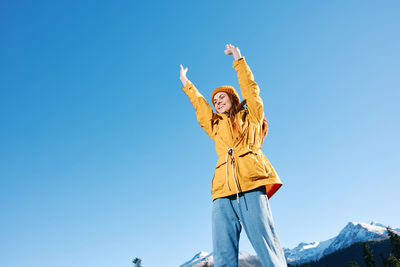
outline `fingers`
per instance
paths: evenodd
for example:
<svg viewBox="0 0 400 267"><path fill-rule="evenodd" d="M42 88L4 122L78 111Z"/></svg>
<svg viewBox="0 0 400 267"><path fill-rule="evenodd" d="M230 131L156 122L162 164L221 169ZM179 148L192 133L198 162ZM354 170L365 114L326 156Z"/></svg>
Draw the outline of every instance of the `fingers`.
<svg viewBox="0 0 400 267"><path fill-rule="evenodd" d="M224 52L228 55L232 54L235 50L235 49L237 50L238 48L230 44L227 44L225 45L226 49Z"/></svg>
<svg viewBox="0 0 400 267"><path fill-rule="evenodd" d="M186 75L186 73L188 69L188 67L184 68L182 64L180 64L180 73L184 75Z"/></svg>
<svg viewBox="0 0 400 267"><path fill-rule="evenodd" d="M226 46L225 44L226 50L224 50L224 53L227 55L232 55L234 52L235 48L234 46L230 44L226 44Z"/></svg>

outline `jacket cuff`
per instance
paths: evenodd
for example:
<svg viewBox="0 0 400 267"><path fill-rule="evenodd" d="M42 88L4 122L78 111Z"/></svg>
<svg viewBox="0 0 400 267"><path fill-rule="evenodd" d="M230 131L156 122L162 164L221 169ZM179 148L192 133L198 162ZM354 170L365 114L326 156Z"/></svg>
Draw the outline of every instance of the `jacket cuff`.
<svg viewBox="0 0 400 267"><path fill-rule="evenodd" d="M185 91L189 90L189 87L193 86L193 83L189 80L188 80L185 86L182 86L182 90Z"/></svg>
<svg viewBox="0 0 400 267"><path fill-rule="evenodd" d="M237 60L234 60L233 63L233 68L234 68L242 62L244 62L245 64L246 60L245 62L245 57L243 56Z"/></svg>

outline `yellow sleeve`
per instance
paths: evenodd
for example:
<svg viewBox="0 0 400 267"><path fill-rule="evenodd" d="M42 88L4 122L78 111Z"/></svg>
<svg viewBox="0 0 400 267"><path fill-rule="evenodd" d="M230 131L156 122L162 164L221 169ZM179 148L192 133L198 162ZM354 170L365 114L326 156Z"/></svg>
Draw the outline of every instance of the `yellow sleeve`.
<svg viewBox="0 0 400 267"><path fill-rule="evenodd" d="M241 90L242 97L246 100L246 104L249 112L249 116L256 120L258 122L262 121L264 117L263 102L260 96L260 90L257 83L254 81L254 77L249 67L246 62L244 57L233 61L233 67L236 71L238 76L239 85Z"/></svg>
<svg viewBox="0 0 400 267"><path fill-rule="evenodd" d="M188 81L186 85L182 87L182 89L188 97L192 104L195 109L196 117L200 125L211 139L214 139L212 132L213 132L213 129L211 120L213 116L213 111L211 107L205 99L199 92L192 82Z"/></svg>

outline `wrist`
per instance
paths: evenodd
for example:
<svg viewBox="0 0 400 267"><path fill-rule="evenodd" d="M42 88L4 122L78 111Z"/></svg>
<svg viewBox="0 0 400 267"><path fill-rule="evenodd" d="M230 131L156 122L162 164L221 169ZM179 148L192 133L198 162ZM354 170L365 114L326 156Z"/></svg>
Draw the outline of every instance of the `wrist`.
<svg viewBox="0 0 400 267"><path fill-rule="evenodd" d="M181 82L182 82L183 86L187 86L186 85L188 81L188 79L186 78L180 78Z"/></svg>
<svg viewBox="0 0 400 267"><path fill-rule="evenodd" d="M237 60L243 57L241 56L240 52L239 51L239 53L235 53L234 56L235 60Z"/></svg>

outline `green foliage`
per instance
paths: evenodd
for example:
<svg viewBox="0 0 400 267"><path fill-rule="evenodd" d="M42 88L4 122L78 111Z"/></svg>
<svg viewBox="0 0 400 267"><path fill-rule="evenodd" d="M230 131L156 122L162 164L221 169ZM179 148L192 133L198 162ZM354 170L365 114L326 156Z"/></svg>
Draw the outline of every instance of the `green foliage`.
<svg viewBox="0 0 400 267"><path fill-rule="evenodd" d="M387 259L386 266L387 267L400 267L400 260L397 258L391 253L390 253Z"/></svg>
<svg viewBox="0 0 400 267"><path fill-rule="evenodd" d="M359 267L358 263L356 261L352 261L348 263L348 267Z"/></svg>
<svg viewBox="0 0 400 267"><path fill-rule="evenodd" d="M387 260L381 252L380 255L379 255L383 264L383 266L387 267L385 266L387 266Z"/></svg>
<svg viewBox="0 0 400 267"><path fill-rule="evenodd" d="M373 252L372 251L367 242L363 242L363 255L364 261L367 267L378 267L378 266L374 260Z"/></svg>
<svg viewBox="0 0 400 267"><path fill-rule="evenodd" d="M134 265L135 263L135 267L142 267L141 262L143 261L141 259L136 257L132 262L133 262Z"/></svg>
<svg viewBox="0 0 400 267"><path fill-rule="evenodd" d="M202 267L209 267L207 260L203 265Z"/></svg>
<svg viewBox="0 0 400 267"><path fill-rule="evenodd" d="M328 255L326 255L317 261L313 261L306 263L295 265L288 265L288 267L304 267L311 266L322 267L323 265L334 266L341 266L354 267L366 265L368 267L372 266L377 267L374 257L378 257L377 262L379 259L379 266L390 267L400 267L399 262L400 258L396 257L395 254L396 248L400 246L400 242L399 235L393 234L388 235L392 238L378 241L358 242L346 248L338 250ZM392 252L391 255L388 253ZM375 252L374 256L373 250Z"/></svg>
<svg viewBox="0 0 400 267"><path fill-rule="evenodd" d="M393 248L393 256L397 258L398 259L400 259L400 236L393 232L390 228L391 227L387 227L387 229L389 236L391 244Z"/></svg>

